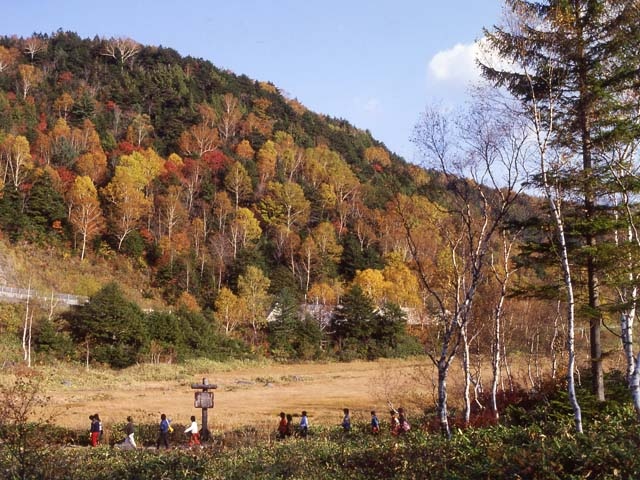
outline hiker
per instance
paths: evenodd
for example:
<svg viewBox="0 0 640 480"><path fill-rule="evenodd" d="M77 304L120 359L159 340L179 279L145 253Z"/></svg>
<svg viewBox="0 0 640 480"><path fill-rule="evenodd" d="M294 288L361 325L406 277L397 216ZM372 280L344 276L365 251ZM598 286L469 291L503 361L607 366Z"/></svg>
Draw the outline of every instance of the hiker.
<svg viewBox="0 0 640 480"><path fill-rule="evenodd" d="M170 423L167 419L166 415L163 412L161 415L161 420L159 426L159 433L156 444L158 450L159 450L161 442L168 450L169 448L168 436L170 427Z"/></svg>
<svg viewBox="0 0 640 480"><path fill-rule="evenodd" d="M306 411L302 411L302 414L299 425L299 436L303 438L306 438L308 434L309 427L309 423Z"/></svg>
<svg viewBox="0 0 640 480"><path fill-rule="evenodd" d="M400 424L397 411L393 409L391 410L390 411L390 429L391 435L395 436L399 435L400 431Z"/></svg>
<svg viewBox="0 0 640 480"><path fill-rule="evenodd" d="M399 427L400 427L398 431L400 435L401 434L404 433L410 430L410 426L403 408L401 407L399 408L398 409L398 419Z"/></svg>
<svg viewBox="0 0 640 480"><path fill-rule="evenodd" d="M287 414L286 417L286 436L289 437L293 436L294 431L293 418L292 414Z"/></svg>
<svg viewBox="0 0 640 480"><path fill-rule="evenodd" d="M102 442L103 438L103 425L98 413L95 413L94 415L94 419L98 422L99 434L99 442Z"/></svg>
<svg viewBox="0 0 640 480"><path fill-rule="evenodd" d="M189 443L190 447L194 445L201 445L197 422L195 416L191 416L191 425L186 429L185 429L184 433L191 433Z"/></svg>
<svg viewBox="0 0 640 480"><path fill-rule="evenodd" d="M279 424L277 430L277 437L280 441L281 440L287 437L288 424L285 412L280 412L279 416L280 418Z"/></svg>
<svg viewBox="0 0 640 480"><path fill-rule="evenodd" d="M380 423L379 425L379 420L374 410L373 410L369 413L371 413L371 430L372 434L376 435L379 433L379 429Z"/></svg>
<svg viewBox="0 0 640 480"><path fill-rule="evenodd" d="M348 408L344 408L343 411L344 414L343 419L341 425L345 433L348 433L351 429L350 413Z"/></svg>
<svg viewBox="0 0 640 480"><path fill-rule="evenodd" d="M131 416L127 416L127 423L124 428L125 438L123 442L120 447L124 449L137 448L134 436L135 428L133 421Z"/></svg>
<svg viewBox="0 0 640 480"><path fill-rule="evenodd" d="M95 415L90 415L89 418L91 423L90 428L90 443L92 447L98 446L99 441L100 429L99 420L95 418Z"/></svg>

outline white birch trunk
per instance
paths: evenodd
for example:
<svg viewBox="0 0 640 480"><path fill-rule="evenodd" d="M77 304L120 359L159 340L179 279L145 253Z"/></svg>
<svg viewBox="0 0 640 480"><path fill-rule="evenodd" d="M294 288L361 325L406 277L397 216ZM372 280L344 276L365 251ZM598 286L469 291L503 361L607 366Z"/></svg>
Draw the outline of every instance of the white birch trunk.
<svg viewBox="0 0 640 480"><path fill-rule="evenodd" d="M633 326L635 314L635 307L632 307L621 314L621 339L623 347L623 350L626 362L626 377L628 381L634 373L636 360L634 355L633 342Z"/></svg>
<svg viewBox="0 0 640 480"><path fill-rule="evenodd" d="M560 249L561 261L567 300L567 345L568 357L567 376L569 400L574 413L574 419L576 430L579 434L583 432L581 409L577 399L575 388L575 371L576 367L575 360L575 300L570 266L567 247L564 232L564 224L560 213L560 209L548 190L548 196L556 226ZM545 187L549 189L546 176L546 171L542 171L545 178Z"/></svg>
<svg viewBox="0 0 640 480"><path fill-rule="evenodd" d="M451 438L451 433L448 418L447 392L448 363L442 359L437 363L438 375L438 383L437 390L438 394L437 407L437 413L442 433L447 439Z"/></svg>
<svg viewBox="0 0 640 480"><path fill-rule="evenodd" d="M581 409L577 399L575 388L575 373L576 369L575 354L575 301L571 268L569 260L561 205L562 199L562 192L557 189L557 185L552 185L548 173L549 169L548 148L555 126L555 108L557 95L551 86L554 82L549 82L550 87L545 108L541 109L534 85L534 80L530 77L525 64L524 72L529 82L532 96L530 115L538 151L539 172L541 176L543 190L551 211L555 227L564 285L566 290L567 313L567 348L568 354L567 377L569 401L573 410L575 427L578 434L583 432ZM557 162L561 163L563 159L562 155L558 152ZM552 78L554 74L553 67L550 67L549 78Z"/></svg>
<svg viewBox="0 0 640 480"><path fill-rule="evenodd" d="M553 334L550 343L551 369L551 378L556 380L557 372L557 359L556 344L558 336L558 332L559 328L558 322L561 316L560 309L560 300L557 304L558 313L554 319L553 330Z"/></svg>
<svg viewBox="0 0 640 480"><path fill-rule="evenodd" d="M469 344L467 336L467 327L463 326L460 333L461 335L463 350L462 362L464 382L463 392L464 408L464 422L465 426L469 425L470 420L471 408L470 395L469 393L471 381L470 366L470 353Z"/></svg>
<svg viewBox="0 0 640 480"><path fill-rule="evenodd" d="M500 367L501 357L501 347L500 343L501 333L501 311L504 298L502 295L494 313L494 329L491 349L492 351L492 359L491 363L492 371L491 396L491 409L496 421L499 419L499 415L497 403L497 393L501 375Z"/></svg>
<svg viewBox="0 0 640 480"><path fill-rule="evenodd" d="M27 300L25 310L25 315L23 325L22 339L23 359L30 367L30 343L31 339L30 328L30 323L29 319L30 315L30 305L31 285L30 281L28 287Z"/></svg>
<svg viewBox="0 0 640 480"><path fill-rule="evenodd" d="M32 335L33 315L33 310L29 316L29 321L27 337L27 365L30 369L31 365L31 361L32 341Z"/></svg>
<svg viewBox="0 0 640 480"><path fill-rule="evenodd" d="M640 371L639 367L640 361L640 352L635 360L635 366L632 374L629 379L629 387L631 392L632 398L633 403L637 418L640 422Z"/></svg>

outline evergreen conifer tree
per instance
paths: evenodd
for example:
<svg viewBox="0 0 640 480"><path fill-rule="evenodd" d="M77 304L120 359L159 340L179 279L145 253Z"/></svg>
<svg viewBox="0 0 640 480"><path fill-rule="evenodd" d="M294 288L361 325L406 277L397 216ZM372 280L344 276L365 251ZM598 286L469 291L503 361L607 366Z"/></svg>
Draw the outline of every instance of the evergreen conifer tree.
<svg viewBox="0 0 640 480"><path fill-rule="evenodd" d="M543 1L505 0L508 11L507 26L485 31L491 49L514 67L508 68L486 64L481 65L485 76L498 86L504 87L529 110L535 104L539 107L556 110L545 118L554 120L552 141L558 152L572 161L560 180L572 197L581 199L581 218L574 219L573 228L581 237L581 254L576 256L585 272L588 303L582 310L587 313L590 329L593 392L604 401L601 332L602 320L600 294L601 271L598 264L598 246L614 228L607 200L610 187L606 157L612 145L639 137L635 111L637 102L634 92L638 85L638 63L640 59L640 5L637 1L621 0L547 0Z"/></svg>

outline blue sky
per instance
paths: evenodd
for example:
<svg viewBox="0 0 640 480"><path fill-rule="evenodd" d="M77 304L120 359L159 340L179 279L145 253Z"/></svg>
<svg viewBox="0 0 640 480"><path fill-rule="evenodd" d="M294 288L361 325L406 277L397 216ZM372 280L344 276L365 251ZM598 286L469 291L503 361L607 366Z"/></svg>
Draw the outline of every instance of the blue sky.
<svg viewBox="0 0 640 480"><path fill-rule="evenodd" d="M89 0L15 0L4 2L0 19L0 34L28 36L35 32L52 33L59 29L77 32L81 37L130 37L144 44L172 47L182 54L210 60L217 66L260 80L273 82L276 86L314 111L346 119L359 128L368 129L389 148L410 161L417 161L409 138L420 113L428 102L455 103L463 100L468 82L474 77L472 55L474 41L480 37L483 26L490 27L499 21L502 0L225 0L171 0L111 0L96 2Z"/></svg>

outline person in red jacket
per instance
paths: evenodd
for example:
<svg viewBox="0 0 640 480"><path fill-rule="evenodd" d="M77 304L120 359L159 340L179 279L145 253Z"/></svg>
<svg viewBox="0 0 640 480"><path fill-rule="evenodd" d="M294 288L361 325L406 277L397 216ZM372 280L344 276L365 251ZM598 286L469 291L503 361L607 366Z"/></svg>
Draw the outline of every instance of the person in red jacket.
<svg viewBox="0 0 640 480"><path fill-rule="evenodd" d="M91 422L90 429L90 442L92 447L98 446L100 433L100 423L99 419L94 415L90 415L89 418Z"/></svg>
<svg viewBox="0 0 640 480"><path fill-rule="evenodd" d="M278 439L282 439L286 438L287 434L288 428L285 412L280 412L279 417L280 415L280 420L277 431L278 433L277 437Z"/></svg>

